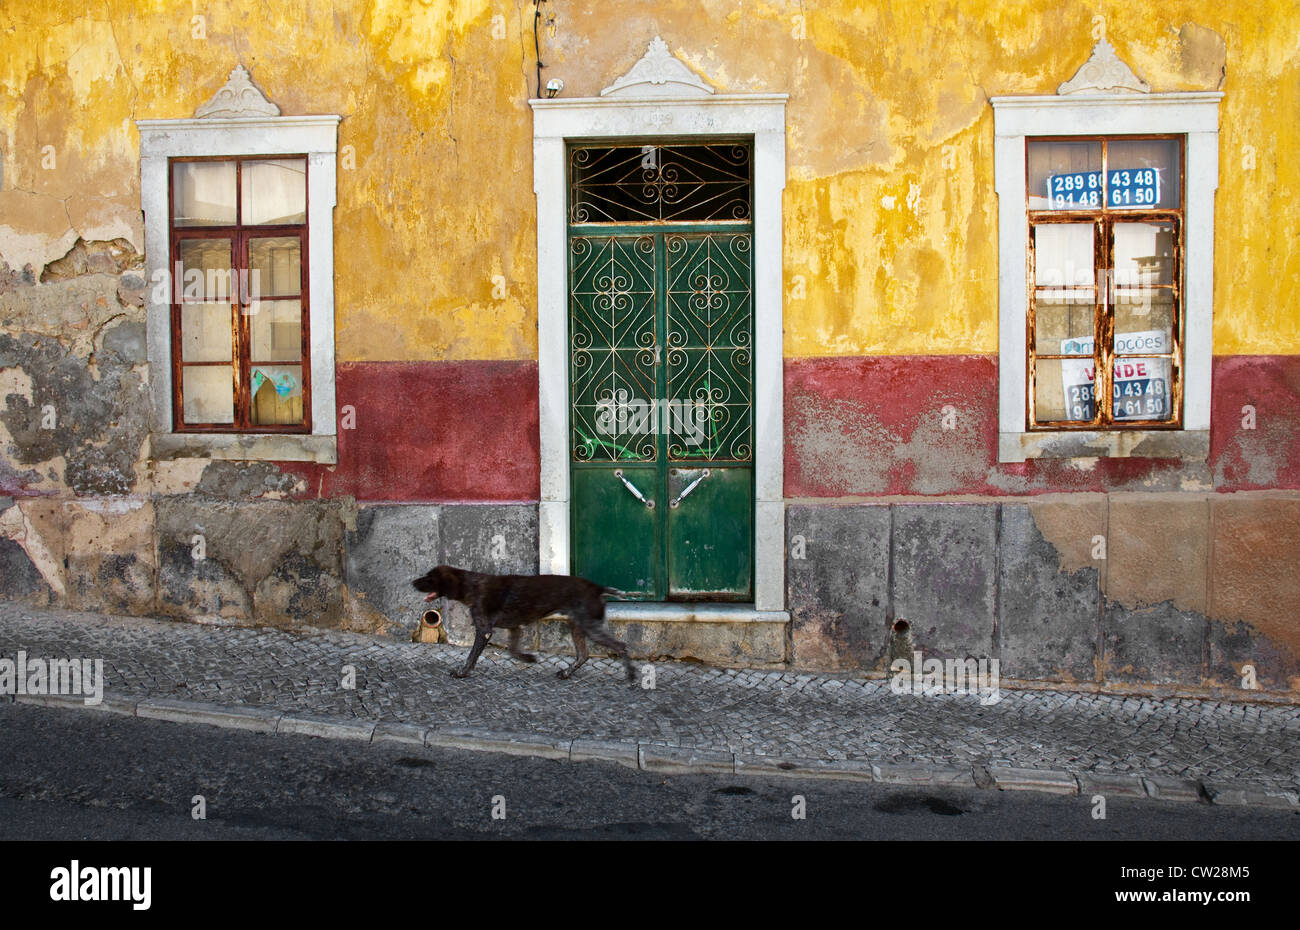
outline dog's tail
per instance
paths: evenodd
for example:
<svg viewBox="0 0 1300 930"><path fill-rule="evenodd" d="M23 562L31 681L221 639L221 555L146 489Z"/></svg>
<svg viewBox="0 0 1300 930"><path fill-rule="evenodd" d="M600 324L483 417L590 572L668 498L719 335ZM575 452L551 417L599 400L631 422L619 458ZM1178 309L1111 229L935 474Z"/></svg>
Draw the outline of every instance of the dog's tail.
<svg viewBox="0 0 1300 930"><path fill-rule="evenodd" d="M602 589L602 593L625 599L632 597L629 593L613 587L605 586Z"/></svg>

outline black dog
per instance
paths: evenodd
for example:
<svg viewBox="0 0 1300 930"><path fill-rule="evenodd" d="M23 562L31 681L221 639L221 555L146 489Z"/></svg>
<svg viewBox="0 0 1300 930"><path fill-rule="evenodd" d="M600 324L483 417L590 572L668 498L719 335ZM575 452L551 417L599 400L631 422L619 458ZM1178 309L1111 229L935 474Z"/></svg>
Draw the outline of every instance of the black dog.
<svg viewBox="0 0 1300 930"><path fill-rule="evenodd" d="M440 565L411 583L416 589L427 594L426 601L444 597L464 603L470 608L475 628L475 639L465 665L451 674L458 678L468 677L494 628L510 629L509 652L523 662L535 662L535 656L519 650L520 627L552 615L562 616L569 621L577 658L573 665L557 673L562 680L571 677L588 659L586 637L614 651L623 659L628 681L633 681L635 676L626 645L609 633L605 626L605 593L623 594L615 589L603 587L580 577L557 575L490 575Z"/></svg>

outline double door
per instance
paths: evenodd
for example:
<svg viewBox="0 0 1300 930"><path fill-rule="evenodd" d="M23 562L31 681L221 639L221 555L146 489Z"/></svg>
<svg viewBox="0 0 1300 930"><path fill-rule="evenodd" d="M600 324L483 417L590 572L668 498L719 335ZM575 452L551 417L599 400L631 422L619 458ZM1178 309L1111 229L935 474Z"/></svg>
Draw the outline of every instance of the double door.
<svg viewBox="0 0 1300 930"><path fill-rule="evenodd" d="M753 600L753 350L752 228L747 224L657 224L569 232L569 274L571 539L573 572L643 600Z"/></svg>

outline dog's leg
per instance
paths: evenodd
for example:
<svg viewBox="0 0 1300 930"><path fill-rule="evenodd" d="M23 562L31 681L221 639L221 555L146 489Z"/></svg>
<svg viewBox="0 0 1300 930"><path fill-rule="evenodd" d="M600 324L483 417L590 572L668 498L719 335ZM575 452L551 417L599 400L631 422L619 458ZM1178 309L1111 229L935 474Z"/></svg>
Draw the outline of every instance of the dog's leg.
<svg viewBox="0 0 1300 930"><path fill-rule="evenodd" d="M519 647L521 635L521 627L514 627L510 629L509 647L508 648L511 655L520 660L527 663L532 663L536 661L536 656L532 654L522 652Z"/></svg>
<svg viewBox="0 0 1300 930"><path fill-rule="evenodd" d="M567 668L557 672L557 677L564 679L570 678L588 659L588 652L585 638L578 624L573 618L569 618L571 626L571 633L575 646L575 662Z"/></svg>
<svg viewBox="0 0 1300 930"><path fill-rule="evenodd" d="M634 682L636 677L633 666L629 658L627 646L615 637L602 625L597 625L586 630L587 634L594 642L611 650L621 657L625 669L628 682Z"/></svg>
<svg viewBox="0 0 1300 930"><path fill-rule="evenodd" d="M480 654L490 638L491 632L490 628L486 630L476 625L475 640L463 668L450 671L452 676L459 679L467 678L478 660Z"/></svg>

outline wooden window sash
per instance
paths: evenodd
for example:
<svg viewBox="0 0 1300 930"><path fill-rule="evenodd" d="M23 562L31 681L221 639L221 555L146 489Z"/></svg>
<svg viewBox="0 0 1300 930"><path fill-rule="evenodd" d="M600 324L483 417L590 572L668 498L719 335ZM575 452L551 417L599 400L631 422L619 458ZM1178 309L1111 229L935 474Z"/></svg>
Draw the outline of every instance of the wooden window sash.
<svg viewBox="0 0 1300 930"><path fill-rule="evenodd" d="M172 158L168 162L169 262L168 275L171 280L172 392L173 431L191 433L303 434L311 431L309 223L244 226L242 218L242 168L245 161L302 159L306 170L306 154L263 156L217 156L198 158ZM300 303L300 361L276 363L301 366L303 418L299 424L252 424L251 314L245 313L240 284L250 274L249 239L297 236L300 244L300 293L295 295L258 295L259 302L297 299ZM230 239L231 247L232 361L182 362L181 317L183 282L175 279L180 242L187 239ZM173 166L180 163L231 161L236 164L235 224L231 226L204 226L182 227L175 226L175 188ZM234 423L185 423L182 373L185 367L211 367L226 366L232 368ZM309 186L304 182L304 212L309 216Z"/></svg>
<svg viewBox="0 0 1300 930"><path fill-rule="evenodd" d="M1179 140L1180 189L1177 209L1110 208L1104 196L1100 209L1048 210L1026 210L1028 254L1026 284L1028 298L1026 336L1027 369L1026 386L1026 417L1031 431L1142 430L1181 430L1183 419L1183 256L1185 239L1186 179L1185 139L1177 135L1108 137L1078 136L1049 138L1055 142L1081 141L1102 143L1103 192L1109 187L1108 142ZM1124 359L1157 358L1170 360L1170 389L1171 418L1163 420L1115 420L1113 405L1114 327L1115 323L1114 228L1116 224L1158 222L1170 224L1174 229L1173 265L1170 285L1129 286L1137 290L1169 291L1171 297L1170 352L1124 355ZM1036 419L1037 360L1080 360L1086 356L1037 353L1036 308L1039 292L1093 290L1094 378L1094 417L1089 421ZM1086 286L1039 287L1036 283L1036 227L1055 224L1083 224L1089 222L1093 225L1094 281ZM1025 145L1045 140L1030 137ZM1025 161L1028 174L1029 157Z"/></svg>

